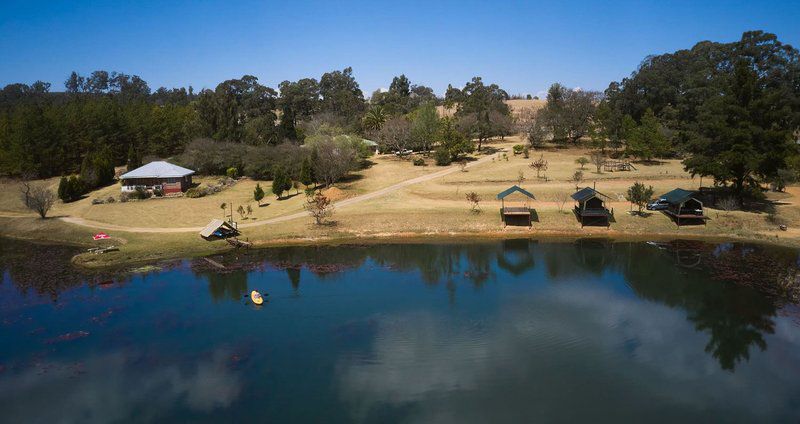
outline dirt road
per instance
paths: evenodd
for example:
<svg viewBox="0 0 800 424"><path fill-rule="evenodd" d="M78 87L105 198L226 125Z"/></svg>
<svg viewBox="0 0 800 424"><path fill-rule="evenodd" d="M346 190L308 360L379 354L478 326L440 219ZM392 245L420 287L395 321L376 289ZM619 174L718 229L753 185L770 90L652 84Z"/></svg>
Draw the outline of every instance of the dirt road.
<svg viewBox="0 0 800 424"><path fill-rule="evenodd" d="M338 209L371 200L394 192L409 186L433 180L460 171L460 166L452 166L433 173L414 178L371 192L339 201L333 204ZM88 220L82 218L69 216L60 218L63 222L103 230L140 233L172 233L199 232L203 227L130 227ZM239 224L239 228L248 228L279 223L300 218L309 218L308 212L303 211L255 222ZM497 155L491 154L467 164L466 168L470 168L492 160Z"/></svg>

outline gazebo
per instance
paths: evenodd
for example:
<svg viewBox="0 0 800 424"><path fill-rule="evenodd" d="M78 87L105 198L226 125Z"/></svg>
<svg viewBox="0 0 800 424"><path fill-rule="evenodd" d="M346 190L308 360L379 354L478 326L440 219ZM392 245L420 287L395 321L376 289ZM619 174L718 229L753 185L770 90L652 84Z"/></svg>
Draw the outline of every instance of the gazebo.
<svg viewBox="0 0 800 424"><path fill-rule="evenodd" d="M212 240L225 239L229 237L235 237L239 235L239 232L235 223L233 223L219 219L213 219L207 226L200 231L200 236L204 239L210 241Z"/></svg>
<svg viewBox="0 0 800 424"><path fill-rule="evenodd" d="M708 218L704 214L702 202L695 197L695 192L678 188L671 191L661 196L661 198L667 201L669 205L663 212L674 220L676 225L680 226L684 223L691 222L702 222L704 225Z"/></svg>
<svg viewBox="0 0 800 424"><path fill-rule="evenodd" d="M582 227L588 223L601 224L601 225L610 226L610 221L613 214L613 210L609 211L604 202L603 197L610 199L610 197L601 193L590 187L586 187L574 193L571 197L577 202L573 210L581 223Z"/></svg>
<svg viewBox="0 0 800 424"><path fill-rule="evenodd" d="M517 185L515 185L498 194L496 199L501 200L501 219L504 226L510 223L522 222L529 227L532 226L532 210L529 205L529 200L535 200L535 196L531 193ZM507 197L516 193L519 200L510 201L507 207L505 203Z"/></svg>

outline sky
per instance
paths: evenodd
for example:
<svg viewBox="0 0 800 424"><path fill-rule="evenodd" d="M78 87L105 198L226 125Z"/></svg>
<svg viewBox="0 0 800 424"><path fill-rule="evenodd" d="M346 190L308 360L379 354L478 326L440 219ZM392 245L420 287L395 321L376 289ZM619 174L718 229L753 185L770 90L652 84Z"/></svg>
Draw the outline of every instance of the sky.
<svg viewBox="0 0 800 424"><path fill-rule="evenodd" d="M281 81L320 76L325 72L350 66L366 97L375 89L388 87L393 76L404 73L413 83L427 85L442 95L448 84L461 87L474 76L499 85L511 94L539 94L554 82L583 89L600 90L630 74L646 56L689 48L701 40L728 42L738 40L744 31L758 29L776 34L783 43L800 46L800 1L551 1L547 2L401 1L357 1L353 2L249 1L34 1L0 0L0 86L17 82L30 83L41 80L53 83L52 91L63 91L63 82L72 70L84 75L99 69L141 76L150 86L212 88L222 81L248 74L258 77L261 83L275 88Z"/></svg>

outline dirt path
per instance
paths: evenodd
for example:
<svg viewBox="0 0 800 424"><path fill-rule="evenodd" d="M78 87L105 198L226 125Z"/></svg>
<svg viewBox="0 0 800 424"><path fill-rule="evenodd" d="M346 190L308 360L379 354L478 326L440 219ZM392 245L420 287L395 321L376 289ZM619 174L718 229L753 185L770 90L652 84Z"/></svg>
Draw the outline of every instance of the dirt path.
<svg viewBox="0 0 800 424"><path fill-rule="evenodd" d="M440 171L410 179L372 192L342 200L333 204L337 209L381 197L409 186L433 180L460 171L460 166L451 166ZM203 227L130 227L88 220L78 217L68 217L59 218L65 222L86 227L105 230L140 233L172 233L199 232ZM248 228L279 223L300 218L309 218L308 212L300 211L292 214L280 216L256 222L239 224L239 228ZM466 165L468 169L494 159L495 153L479 159Z"/></svg>

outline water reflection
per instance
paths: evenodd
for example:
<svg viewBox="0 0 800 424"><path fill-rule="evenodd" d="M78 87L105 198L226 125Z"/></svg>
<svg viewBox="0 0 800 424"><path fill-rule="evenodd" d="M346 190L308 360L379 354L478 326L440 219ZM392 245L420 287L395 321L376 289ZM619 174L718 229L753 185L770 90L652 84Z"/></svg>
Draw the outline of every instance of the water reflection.
<svg viewBox="0 0 800 424"><path fill-rule="evenodd" d="M800 406L792 401L800 396L800 335L795 306L789 304L798 275L798 251L739 244L710 244L683 241L651 244L582 240L563 244L520 239L485 243L307 247L288 247L191 261L103 290L84 289L74 282L62 286L46 281L51 275L35 277L32 264L15 265L16 250L0 253L5 278L0 297L0 408L8 412L0 421L195 421L248 420L253 405L278 422L506 422L595 420L599 414L608 421L639 421L645 416L667 421L793 421L800 413ZM243 298L252 288L270 292L270 303L256 310ZM56 296L57 302L17 304L11 290L26 298ZM248 346L248 355L224 346ZM60 336L85 333L80 339Z"/></svg>

